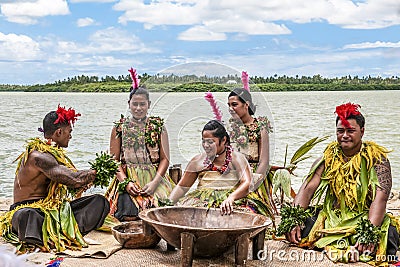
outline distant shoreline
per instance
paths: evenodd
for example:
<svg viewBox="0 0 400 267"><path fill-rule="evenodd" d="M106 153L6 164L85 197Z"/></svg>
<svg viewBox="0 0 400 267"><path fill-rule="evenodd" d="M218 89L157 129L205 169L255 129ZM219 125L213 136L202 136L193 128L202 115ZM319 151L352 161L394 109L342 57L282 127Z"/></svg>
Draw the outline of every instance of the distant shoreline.
<svg viewBox="0 0 400 267"><path fill-rule="evenodd" d="M357 85L351 84L286 84L270 83L268 84L253 84L251 90L254 92L294 92L321 91L325 92L334 91L393 91L400 90L400 84L361 84ZM0 92L71 92L94 93L120 93L129 92L130 85L112 84L82 84L80 85L65 85L61 86L49 85L35 85L31 86L9 85L0 85ZM242 85L231 86L233 85L210 84L204 83L188 84L171 84L151 86L148 90L151 92L205 92L209 91L214 92L229 92L234 88Z"/></svg>
<svg viewBox="0 0 400 267"><path fill-rule="evenodd" d="M379 90L400 90L400 77L396 76L389 77L355 76L348 76L329 78L323 77L318 74L311 76L301 76L297 75L292 77L286 75L280 76L276 75L267 77L255 76L249 78L250 91L274 92L279 91L356 91ZM141 84L151 91L168 92L225 92L230 91L234 88L243 86L241 78L237 75L217 76L204 76L188 75L180 76L172 74L170 75L156 75L152 76L145 73L139 76ZM0 91L45 92L129 92L132 82L130 75L121 75L117 77L110 76L102 77L80 75L51 83L43 84L20 85L14 84L0 84Z"/></svg>

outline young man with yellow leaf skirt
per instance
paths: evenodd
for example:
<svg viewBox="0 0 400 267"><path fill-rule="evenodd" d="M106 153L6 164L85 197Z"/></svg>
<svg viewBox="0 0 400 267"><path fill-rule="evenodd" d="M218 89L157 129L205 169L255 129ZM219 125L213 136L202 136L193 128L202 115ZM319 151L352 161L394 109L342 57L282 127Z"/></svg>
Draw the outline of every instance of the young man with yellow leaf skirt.
<svg viewBox="0 0 400 267"><path fill-rule="evenodd" d="M363 141L365 119L359 110L360 106L352 103L347 103L336 107L336 132L337 140L329 144L324 151L323 157L315 162L306 180L301 187L292 206L283 207L281 211L282 221L278 228L277 234L285 234L287 240L300 246L304 247L324 249L330 259L340 262L349 262L364 261L376 266L386 265L391 261L396 261L395 255L399 245L399 234L400 227L399 220L386 212L386 206L392 186L391 168L387 156L389 150L370 141ZM310 209L310 203L317 204Z"/></svg>
<svg viewBox="0 0 400 267"><path fill-rule="evenodd" d="M0 217L0 232L6 240L16 245L21 252L38 247L45 251L53 250L62 251L67 248L78 249L87 246L82 236L102 225L109 211L108 201L101 195L91 195L71 200L70 191L82 191L88 188L96 178L96 170L84 170L78 171L67 156L63 148L67 147L71 138L72 126L80 114L71 108L67 109L59 106L57 110L49 112L43 120L43 129L39 129L44 133L45 140L38 138L30 139L26 146L26 151L17 158L18 162L14 183L14 202L7 213Z"/></svg>

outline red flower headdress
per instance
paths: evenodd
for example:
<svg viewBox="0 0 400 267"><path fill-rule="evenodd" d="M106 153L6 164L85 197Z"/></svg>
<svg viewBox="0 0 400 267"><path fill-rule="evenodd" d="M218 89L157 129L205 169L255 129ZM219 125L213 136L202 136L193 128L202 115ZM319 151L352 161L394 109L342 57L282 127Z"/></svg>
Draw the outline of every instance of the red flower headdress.
<svg viewBox="0 0 400 267"><path fill-rule="evenodd" d="M132 86L133 90L135 90L139 88L140 80L137 75L136 70L131 67L128 71L129 71L132 79Z"/></svg>
<svg viewBox="0 0 400 267"><path fill-rule="evenodd" d="M249 79L248 75L246 71L242 71L242 75L241 80L242 78L243 89L244 89L250 92L249 83Z"/></svg>
<svg viewBox="0 0 400 267"><path fill-rule="evenodd" d="M352 115L356 116L361 114L358 109L362 107L361 106L357 104L354 104L349 102L336 107L336 111L335 112L342 122L343 125L347 128L351 127L350 126L350 124L347 120L348 117Z"/></svg>
<svg viewBox="0 0 400 267"><path fill-rule="evenodd" d="M216 101L212 93L211 92L207 92L205 96L205 98L210 104L212 108L214 115L215 119L221 122L222 120L222 113L216 102Z"/></svg>
<svg viewBox="0 0 400 267"><path fill-rule="evenodd" d="M78 117L82 115L80 113L76 113L75 110L70 107L67 111L65 108L66 107L61 107L59 104L56 112L58 116L58 117L54 123L54 124L67 122L72 126L73 126Z"/></svg>

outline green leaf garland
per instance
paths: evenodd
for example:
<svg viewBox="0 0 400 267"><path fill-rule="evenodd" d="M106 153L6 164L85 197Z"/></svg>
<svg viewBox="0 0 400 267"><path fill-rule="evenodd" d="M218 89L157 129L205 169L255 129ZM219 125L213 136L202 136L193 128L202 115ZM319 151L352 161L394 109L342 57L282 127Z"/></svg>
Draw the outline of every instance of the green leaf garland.
<svg viewBox="0 0 400 267"><path fill-rule="evenodd" d="M294 227L299 226L303 226L306 219L312 215L310 211L305 209L298 205L299 206L294 206L286 205L281 208L281 222L278 227L276 234L277 236L281 236L285 234L290 232Z"/></svg>

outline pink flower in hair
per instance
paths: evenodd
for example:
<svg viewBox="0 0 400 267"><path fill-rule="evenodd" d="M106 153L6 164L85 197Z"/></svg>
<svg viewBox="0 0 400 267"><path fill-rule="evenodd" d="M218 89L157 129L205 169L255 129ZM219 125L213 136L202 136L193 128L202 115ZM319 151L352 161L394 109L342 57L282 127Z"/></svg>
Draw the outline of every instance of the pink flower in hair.
<svg viewBox="0 0 400 267"><path fill-rule="evenodd" d="M127 71L129 71L132 79L132 88L135 89L139 88L140 80L137 75L136 69L133 69L132 67Z"/></svg>
<svg viewBox="0 0 400 267"><path fill-rule="evenodd" d="M249 79L248 75L246 71L242 71L242 78L243 88L248 91L250 91L249 84Z"/></svg>
<svg viewBox="0 0 400 267"><path fill-rule="evenodd" d="M218 106L214 97L212 93L211 92L207 92L205 96L205 99L209 102L211 106L216 120L221 121L222 121L222 113Z"/></svg>

